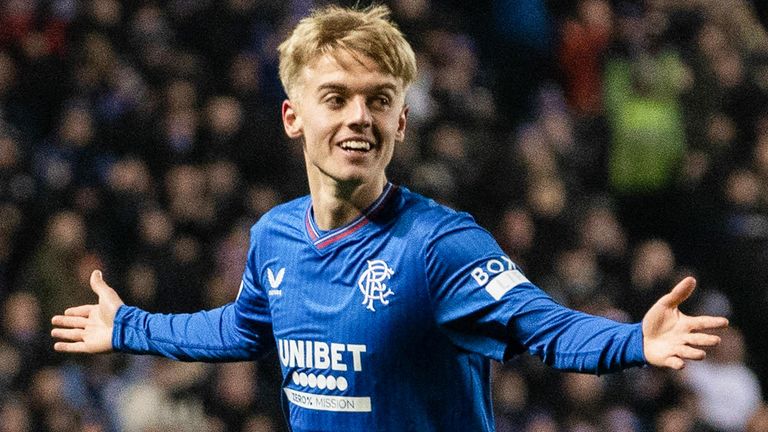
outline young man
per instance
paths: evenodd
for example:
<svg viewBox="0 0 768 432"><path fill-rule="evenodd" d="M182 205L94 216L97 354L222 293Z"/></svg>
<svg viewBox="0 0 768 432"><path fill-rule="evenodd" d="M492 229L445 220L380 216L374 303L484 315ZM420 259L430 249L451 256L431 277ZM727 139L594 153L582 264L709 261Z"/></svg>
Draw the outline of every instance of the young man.
<svg viewBox="0 0 768 432"><path fill-rule="evenodd" d="M236 301L220 308L191 314L159 315L126 306L95 270L90 285L99 298L98 304L74 307L53 318L56 351L93 353L115 351L160 355L186 361L229 361L255 359L276 346L282 367L284 413L293 431L494 431L489 386L489 359L504 361L526 350L557 369L599 373L648 364L680 369L688 359L702 359L706 353L697 347L717 345L719 338L700 332L727 325L725 318L684 316L676 307L692 293L695 282L687 277L649 310L642 324L622 324L563 308L530 282L490 236L469 217L388 182L385 173L395 145L404 140L408 110L403 98L417 71L413 51L388 18L388 9L376 6L362 11L328 7L301 21L280 50L280 75L289 99L282 106L283 125L288 136L302 140L311 195L274 208L253 226L248 261Z"/></svg>

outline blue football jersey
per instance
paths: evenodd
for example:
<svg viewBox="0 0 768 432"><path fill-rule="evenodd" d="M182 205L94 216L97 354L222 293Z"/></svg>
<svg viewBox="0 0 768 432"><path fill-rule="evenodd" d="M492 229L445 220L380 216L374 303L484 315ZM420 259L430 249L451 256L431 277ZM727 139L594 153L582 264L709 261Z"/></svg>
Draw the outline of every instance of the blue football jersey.
<svg viewBox="0 0 768 432"><path fill-rule="evenodd" d="M564 308L535 286L503 252L489 233L477 225L469 214L453 211L405 188L388 184L383 194L359 218L338 229L323 232L315 225L309 196L281 205L264 215L251 230L250 250L241 288L236 301L218 309L191 314L159 315L122 305L117 314L112 341L116 351L157 354L181 360L223 361L253 359L275 348L281 365L284 412L292 431L494 431L490 392L489 359L504 361L526 350L557 369L601 373L644 364L640 324L623 324Z"/></svg>

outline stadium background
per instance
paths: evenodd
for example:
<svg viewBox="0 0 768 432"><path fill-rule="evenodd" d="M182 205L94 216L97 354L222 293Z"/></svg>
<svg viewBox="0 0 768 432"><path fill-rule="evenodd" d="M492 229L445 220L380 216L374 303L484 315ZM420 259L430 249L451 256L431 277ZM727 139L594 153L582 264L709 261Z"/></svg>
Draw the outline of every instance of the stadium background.
<svg viewBox="0 0 768 432"><path fill-rule="evenodd" d="M632 322L682 275L697 275L700 288L685 310L730 316L733 325L708 360L677 373L646 368L603 377L555 373L528 356L495 368L493 389L499 431L767 431L768 413L762 399L768 380L768 212L768 40L748 2L732 0L650 0L646 2L506 0L391 0L394 17L416 48L421 74L410 93L409 132L389 171L391 179L473 214L540 286L568 306ZM262 362L213 365L175 363L153 358L112 355L86 358L53 354L48 333L51 314L89 300L88 273L98 266L127 302L155 311L188 311L219 305L235 297L245 259L248 227L272 205L307 192L299 146L283 137L278 108L283 96L276 74L276 46L299 17L321 1L228 0L224 1L4 0L0 10L0 431L284 431L279 411L279 376L274 356Z"/></svg>

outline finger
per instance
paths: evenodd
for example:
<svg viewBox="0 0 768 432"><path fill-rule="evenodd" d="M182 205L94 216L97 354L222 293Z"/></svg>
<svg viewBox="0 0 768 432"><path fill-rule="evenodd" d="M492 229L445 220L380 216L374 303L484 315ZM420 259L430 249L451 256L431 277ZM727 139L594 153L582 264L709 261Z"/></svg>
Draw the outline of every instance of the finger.
<svg viewBox="0 0 768 432"><path fill-rule="evenodd" d="M718 345L721 340L719 336L700 333L690 333L685 339L686 344L698 346L705 346L709 347Z"/></svg>
<svg viewBox="0 0 768 432"><path fill-rule="evenodd" d="M76 353L84 353L88 352L85 342L58 342L54 344L54 350L59 352Z"/></svg>
<svg viewBox="0 0 768 432"><path fill-rule="evenodd" d="M706 330L722 328L728 327L729 323L728 319L723 317L701 316L696 317L690 317L691 319L690 328L697 331L702 330Z"/></svg>
<svg viewBox="0 0 768 432"><path fill-rule="evenodd" d="M57 339L74 342L78 342L83 341L83 329L66 329L56 328L51 331L51 336Z"/></svg>
<svg viewBox="0 0 768 432"><path fill-rule="evenodd" d="M103 273L99 270L94 270L90 277L90 285L93 292L100 296L106 292L110 288L103 279Z"/></svg>
<svg viewBox="0 0 768 432"><path fill-rule="evenodd" d="M683 346L678 349L677 356L682 359L699 360L703 360L706 356L706 352L703 350L695 348L688 346Z"/></svg>
<svg viewBox="0 0 768 432"><path fill-rule="evenodd" d="M65 310L64 314L68 316L75 316L88 317L92 309L96 305L82 305L75 307L69 308Z"/></svg>
<svg viewBox="0 0 768 432"><path fill-rule="evenodd" d="M87 318L82 317L78 316L66 316L58 315L53 317L51 321L53 325L58 327L73 328L85 328L88 322Z"/></svg>
<svg viewBox="0 0 768 432"><path fill-rule="evenodd" d="M676 308L691 295L696 285L696 280L692 277L686 277L680 282L667 294L658 301L665 306L671 308Z"/></svg>
<svg viewBox="0 0 768 432"><path fill-rule="evenodd" d="M685 365L684 361L678 357L673 356L666 359L664 363L665 366L673 369L678 370L683 369Z"/></svg>

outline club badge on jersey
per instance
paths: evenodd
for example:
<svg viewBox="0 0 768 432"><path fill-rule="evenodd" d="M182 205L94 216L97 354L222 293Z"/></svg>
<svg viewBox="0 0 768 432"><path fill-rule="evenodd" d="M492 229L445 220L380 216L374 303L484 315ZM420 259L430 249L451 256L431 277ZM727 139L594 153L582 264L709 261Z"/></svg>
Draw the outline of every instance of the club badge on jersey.
<svg viewBox="0 0 768 432"><path fill-rule="evenodd" d="M394 270L383 260L367 260L368 268L363 272L358 281L358 286L364 298L362 303L369 311L376 312L374 305L377 300L382 305L389 305L388 297L395 294L385 282L394 274Z"/></svg>

